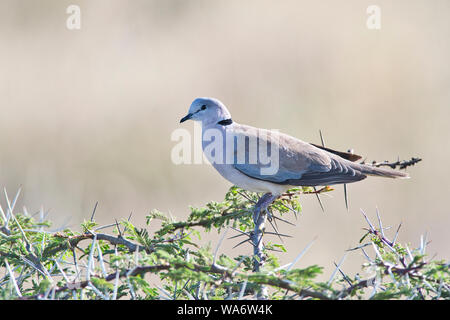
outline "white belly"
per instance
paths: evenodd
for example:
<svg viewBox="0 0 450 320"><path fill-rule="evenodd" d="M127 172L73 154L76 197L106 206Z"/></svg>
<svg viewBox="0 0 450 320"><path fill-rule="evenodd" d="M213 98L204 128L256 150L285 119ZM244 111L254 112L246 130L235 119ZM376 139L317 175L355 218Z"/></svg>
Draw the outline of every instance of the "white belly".
<svg viewBox="0 0 450 320"><path fill-rule="evenodd" d="M243 189L254 192L269 192L275 195L280 195L293 186L286 185L281 185L257 179L252 178L242 173L236 169L230 164L213 164L214 167L222 176L233 184Z"/></svg>

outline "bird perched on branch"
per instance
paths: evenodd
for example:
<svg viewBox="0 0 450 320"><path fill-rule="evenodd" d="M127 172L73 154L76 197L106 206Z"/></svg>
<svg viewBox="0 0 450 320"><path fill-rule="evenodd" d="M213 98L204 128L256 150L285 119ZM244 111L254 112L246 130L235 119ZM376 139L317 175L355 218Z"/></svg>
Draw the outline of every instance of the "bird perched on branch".
<svg viewBox="0 0 450 320"><path fill-rule="evenodd" d="M294 186L322 186L351 183L363 180L368 176L375 176L393 178L409 178L408 174L391 169L357 163L345 158L345 153L340 152L310 144L276 130L267 130L244 125L233 121L230 113L223 103L213 98L197 98L192 103L186 116L181 119L180 123L189 120L200 121L202 126L202 144L203 152L214 167L222 176L233 184L249 191L266 193L260 200L261 210L265 209L278 197Z"/></svg>

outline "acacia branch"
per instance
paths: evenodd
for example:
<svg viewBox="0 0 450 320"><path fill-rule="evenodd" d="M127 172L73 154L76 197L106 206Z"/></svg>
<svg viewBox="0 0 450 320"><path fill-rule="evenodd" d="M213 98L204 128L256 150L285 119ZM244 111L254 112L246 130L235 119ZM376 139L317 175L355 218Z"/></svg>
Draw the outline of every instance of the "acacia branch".
<svg viewBox="0 0 450 320"><path fill-rule="evenodd" d="M248 279L250 281L256 281L257 284L264 285L268 285L282 289L292 291L303 297L309 297L324 300L329 300L329 297L321 293L299 287L293 283L274 276L268 276L260 277L257 275L248 275L231 271L227 268L214 264L210 266L204 266L196 264L191 264L178 262L178 263L151 265L153 266L141 266L112 273L103 278L92 276L90 280L86 280L72 283L67 283L63 286L54 289L55 294L71 290L83 289L91 285L93 279L103 280L109 282L115 280L117 276L121 278L132 276L143 276L147 273L152 273L162 271L167 271L173 269L185 268L195 272L200 272L210 274L219 274L223 276L223 279L228 279L236 284L236 280ZM25 296L18 298L22 300L42 299L45 295L41 293L33 296Z"/></svg>
<svg viewBox="0 0 450 320"><path fill-rule="evenodd" d="M414 165L422 160L421 158L413 157L409 160L398 160L394 162L385 161L381 162L373 161L374 162L368 164L377 167L387 166L393 169L402 169L406 169L407 167L414 166ZM364 160L361 164L365 164Z"/></svg>
<svg viewBox="0 0 450 320"><path fill-rule="evenodd" d="M94 233L85 233L80 235L70 236L66 236L58 233L53 235L55 236L53 237L64 238L67 240L55 247L46 248L44 252L45 256L53 255L57 253L77 246L79 242L85 240L94 238ZM117 237L106 234L98 233L96 235L98 240L103 240L108 242L114 245L123 245L128 248L129 252L134 252L137 250L142 251L151 252L151 250L142 245L136 244L120 236Z"/></svg>
<svg viewBox="0 0 450 320"><path fill-rule="evenodd" d="M223 221L225 219L229 220L230 219L237 216L239 216L243 213L239 210L229 213L225 210L219 215L210 218L193 221L172 222L164 225L158 232L159 233L164 231L168 231L172 232L177 230L182 229L199 226L204 227L208 227L214 224L214 223Z"/></svg>

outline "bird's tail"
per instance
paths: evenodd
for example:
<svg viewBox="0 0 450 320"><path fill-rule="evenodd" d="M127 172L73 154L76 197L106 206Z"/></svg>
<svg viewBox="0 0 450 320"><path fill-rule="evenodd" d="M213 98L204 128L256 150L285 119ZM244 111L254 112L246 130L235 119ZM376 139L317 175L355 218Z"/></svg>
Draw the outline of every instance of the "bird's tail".
<svg viewBox="0 0 450 320"><path fill-rule="evenodd" d="M376 167L369 165L361 165L362 169L362 173L367 175L384 177L393 178L397 178L406 179L410 178L409 174L405 172L402 172L387 168L382 168Z"/></svg>

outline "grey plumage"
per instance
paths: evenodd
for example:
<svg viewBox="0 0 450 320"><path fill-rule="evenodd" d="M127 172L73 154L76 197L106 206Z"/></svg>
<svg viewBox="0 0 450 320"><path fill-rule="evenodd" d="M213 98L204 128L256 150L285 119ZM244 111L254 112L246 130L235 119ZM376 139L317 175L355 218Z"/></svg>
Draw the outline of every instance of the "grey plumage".
<svg viewBox="0 0 450 320"><path fill-rule="evenodd" d="M262 138L270 150L271 143L277 143L279 150L279 170L276 175L260 175L260 170L263 165L259 162L255 164L233 164L234 168L246 175L253 178L284 185L303 186L318 186L339 184L356 182L365 179L368 175L393 178L407 178L408 174L390 169L384 169L356 163L343 158L336 154L326 151L327 149L317 147L285 134L251 127L237 124L234 129L234 133L238 136L242 134L253 134L258 131L258 144Z"/></svg>
<svg viewBox="0 0 450 320"><path fill-rule="evenodd" d="M216 131L231 139L224 139L219 149L225 154L229 151L225 141L241 141L246 143L233 143L231 151L235 153L232 163L218 163L211 159L212 164L222 176L234 184L247 190L259 192L268 192L278 196L293 186L320 186L351 183L363 180L368 176L376 176L394 178L409 178L406 173L388 169L384 169L354 162L359 156L313 145L277 131L262 129L240 124L232 121L230 112L219 100L211 98L198 98L192 103L188 114L180 122L190 119L202 122L203 139L202 144L206 157L209 143L205 137L205 133L209 130ZM267 147L267 151L275 147L277 154L277 170L270 174L266 174L263 169L267 168L267 163L261 159L261 146ZM248 161L253 158L258 161ZM253 140L253 146L249 141Z"/></svg>

